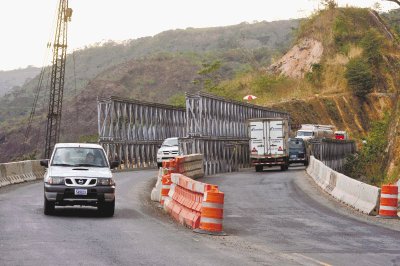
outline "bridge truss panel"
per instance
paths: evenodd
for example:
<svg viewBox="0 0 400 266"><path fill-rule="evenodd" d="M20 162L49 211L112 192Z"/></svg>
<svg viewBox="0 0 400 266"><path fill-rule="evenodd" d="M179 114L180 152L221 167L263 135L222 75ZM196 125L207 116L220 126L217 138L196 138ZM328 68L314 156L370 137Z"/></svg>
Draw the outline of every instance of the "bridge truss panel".
<svg viewBox="0 0 400 266"><path fill-rule="evenodd" d="M132 168L138 168L155 166L157 149L161 144L164 139L172 137L182 137L186 136L186 116L184 108L177 108L172 106L141 101L124 99L116 97L112 97L104 99L98 99L98 127L99 141L106 150L108 156L112 159L118 159L123 161L125 167Z"/></svg>
<svg viewBox="0 0 400 266"><path fill-rule="evenodd" d="M186 120L185 109L181 108L177 108L172 106L133 100L122 99L115 97L110 97L109 99L98 99L98 131L100 141L125 141L129 142L140 141L162 141L166 138L173 137L182 137L186 135Z"/></svg>
<svg viewBox="0 0 400 266"><path fill-rule="evenodd" d="M314 140L310 141L310 146L311 154L317 159L321 161L326 165L338 172L342 172L348 155L356 153L357 147L355 141L351 140L341 140L324 139L320 140Z"/></svg>
<svg viewBox="0 0 400 266"><path fill-rule="evenodd" d="M204 155L204 170L206 175L213 175L218 173L231 172L237 171L242 168L250 167L249 139L219 138L191 137L186 138L179 138L180 151L185 155L190 154L200 153Z"/></svg>
<svg viewBox="0 0 400 266"><path fill-rule="evenodd" d="M248 138L247 127L246 120L253 118L285 117L289 117L289 114L285 112L281 112L267 108L251 104L225 99L224 98L201 92L194 94L186 94L186 118L187 132L189 136L210 137L235 138Z"/></svg>

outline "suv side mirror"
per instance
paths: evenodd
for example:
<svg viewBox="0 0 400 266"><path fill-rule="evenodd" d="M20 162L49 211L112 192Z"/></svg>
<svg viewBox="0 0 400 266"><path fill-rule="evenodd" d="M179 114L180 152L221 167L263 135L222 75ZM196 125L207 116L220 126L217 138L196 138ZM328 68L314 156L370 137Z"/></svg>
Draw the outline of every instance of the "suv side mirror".
<svg viewBox="0 0 400 266"><path fill-rule="evenodd" d="M46 168L48 168L48 166L49 160L45 159L47 160L42 160L40 161L40 165Z"/></svg>
<svg viewBox="0 0 400 266"><path fill-rule="evenodd" d="M110 168L112 169L117 168L120 164L120 162L118 161L114 161L110 163Z"/></svg>

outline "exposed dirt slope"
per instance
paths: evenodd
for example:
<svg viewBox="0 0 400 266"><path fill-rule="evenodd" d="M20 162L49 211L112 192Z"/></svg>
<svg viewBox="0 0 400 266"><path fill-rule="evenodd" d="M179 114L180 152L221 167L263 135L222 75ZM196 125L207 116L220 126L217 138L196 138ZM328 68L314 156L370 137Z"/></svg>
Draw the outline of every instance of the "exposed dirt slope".
<svg viewBox="0 0 400 266"><path fill-rule="evenodd" d="M294 78L303 78L305 73L312 71L312 65L320 62L322 57L323 51L323 47L322 43L314 39L309 38L305 38L300 40L298 44L294 45L282 58L270 66L269 71L276 74L282 74L289 77Z"/></svg>

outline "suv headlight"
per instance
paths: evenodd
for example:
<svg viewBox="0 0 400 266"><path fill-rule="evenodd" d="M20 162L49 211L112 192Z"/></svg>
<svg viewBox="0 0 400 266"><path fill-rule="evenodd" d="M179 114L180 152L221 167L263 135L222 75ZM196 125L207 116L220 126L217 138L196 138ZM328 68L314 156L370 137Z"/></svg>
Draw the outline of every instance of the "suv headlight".
<svg viewBox="0 0 400 266"><path fill-rule="evenodd" d="M160 149L157 153L157 155L162 155L163 153Z"/></svg>
<svg viewBox="0 0 400 266"><path fill-rule="evenodd" d="M113 178L97 178L97 184L101 186L110 186L115 185L115 182Z"/></svg>
<svg viewBox="0 0 400 266"><path fill-rule="evenodd" d="M64 178L62 177L49 177L47 184L48 182L48 184L57 185L62 185L66 182L64 182Z"/></svg>

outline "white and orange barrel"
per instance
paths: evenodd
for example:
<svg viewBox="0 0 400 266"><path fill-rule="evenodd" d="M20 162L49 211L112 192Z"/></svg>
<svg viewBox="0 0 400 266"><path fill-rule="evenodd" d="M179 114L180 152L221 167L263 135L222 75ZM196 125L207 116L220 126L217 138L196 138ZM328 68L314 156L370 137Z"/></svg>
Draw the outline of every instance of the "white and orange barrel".
<svg viewBox="0 0 400 266"><path fill-rule="evenodd" d="M393 218L397 218L398 198L398 186L394 185L382 185L380 203L379 216L384 217Z"/></svg>
<svg viewBox="0 0 400 266"><path fill-rule="evenodd" d="M200 224L199 229L210 232L222 232L223 228L223 215L224 197L224 193L219 191L216 186L204 192L203 200L201 206L201 211Z"/></svg>
<svg viewBox="0 0 400 266"><path fill-rule="evenodd" d="M165 198L167 198L171 187L172 182L171 179L171 175L169 174L167 174L162 176L162 180L161 195L161 202L160 200L161 205L164 205Z"/></svg>

